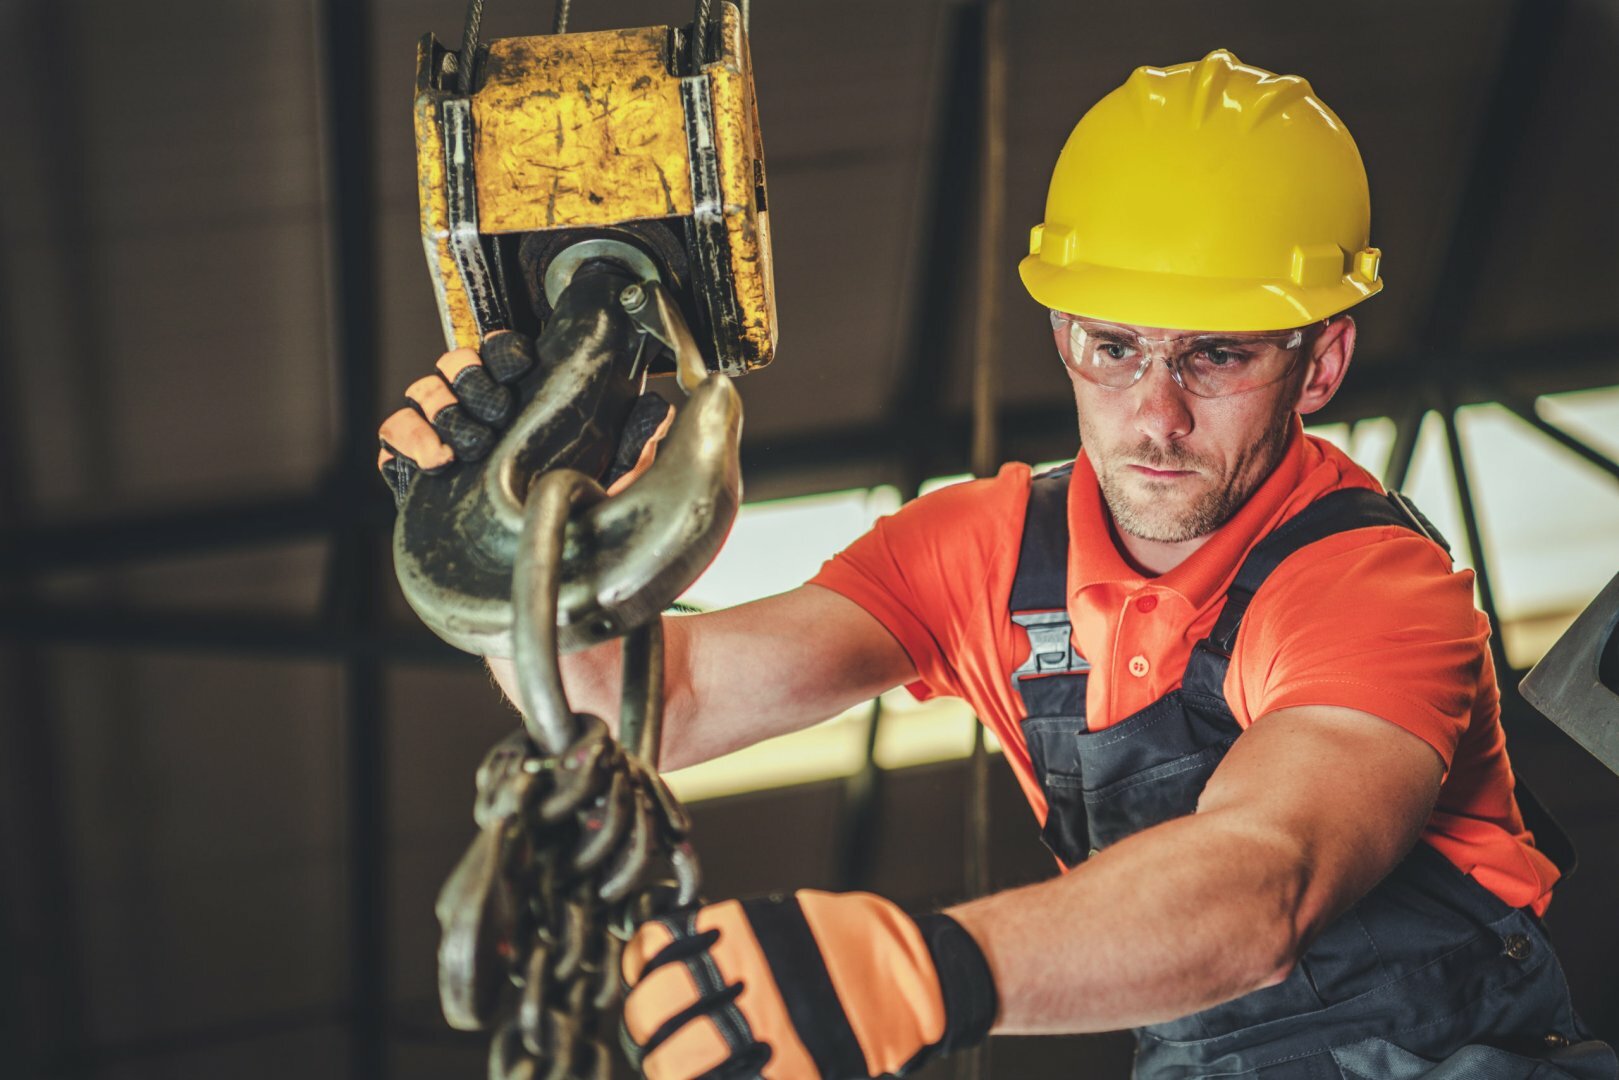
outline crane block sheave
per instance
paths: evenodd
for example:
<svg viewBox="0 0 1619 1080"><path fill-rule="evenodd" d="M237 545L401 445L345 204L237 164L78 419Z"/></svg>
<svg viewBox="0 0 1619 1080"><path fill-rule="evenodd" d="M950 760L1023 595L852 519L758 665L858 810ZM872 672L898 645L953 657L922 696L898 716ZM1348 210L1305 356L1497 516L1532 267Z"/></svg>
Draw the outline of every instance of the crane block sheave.
<svg viewBox="0 0 1619 1080"><path fill-rule="evenodd" d="M418 48L415 112L422 236L448 347L477 347L487 332L508 328L536 334L581 255L577 242L591 236L627 245L644 257L675 296L710 370L738 376L771 361L777 337L765 171L748 45L740 11L728 2L704 28L662 26L498 39L477 50L470 80L461 79L462 58L427 33Z"/></svg>

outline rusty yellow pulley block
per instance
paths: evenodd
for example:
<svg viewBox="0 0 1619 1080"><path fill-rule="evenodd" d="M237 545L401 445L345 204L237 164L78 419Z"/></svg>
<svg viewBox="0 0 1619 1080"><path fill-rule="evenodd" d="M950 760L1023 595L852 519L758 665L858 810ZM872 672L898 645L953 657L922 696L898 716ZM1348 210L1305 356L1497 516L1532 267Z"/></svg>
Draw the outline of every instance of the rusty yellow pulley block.
<svg viewBox="0 0 1619 1080"><path fill-rule="evenodd" d="M764 163L746 34L738 8L725 2L707 27L656 27L498 39L478 51L467 93L460 92L459 56L428 34L419 43L415 114L422 235L448 347L477 346L488 332L507 328L536 334L580 262L593 256L592 238L622 261L628 249L644 279L661 281L679 302L710 370L738 376L771 361L777 336Z"/></svg>

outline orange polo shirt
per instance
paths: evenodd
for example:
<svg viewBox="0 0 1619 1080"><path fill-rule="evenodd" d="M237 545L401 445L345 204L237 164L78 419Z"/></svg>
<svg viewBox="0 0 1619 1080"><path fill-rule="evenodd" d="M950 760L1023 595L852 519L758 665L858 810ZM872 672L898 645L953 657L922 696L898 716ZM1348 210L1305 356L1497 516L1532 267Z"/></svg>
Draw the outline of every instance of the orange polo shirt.
<svg viewBox="0 0 1619 1080"><path fill-rule="evenodd" d="M1474 608L1472 571L1453 571L1441 548L1407 529L1379 525L1329 537L1284 560L1253 599L1238 634L1224 686L1227 703L1243 729L1269 713L1298 705L1334 705L1365 711L1397 724L1429 743L1447 766L1438 802L1422 838L1510 905L1544 911L1558 873L1522 824L1502 732L1486 617ZM964 698L994 731L1036 816L1043 822L1047 807L1018 724L1026 712L1009 676L1030 654L1026 633L1009 620L1008 601L1020 547L1031 476L1029 466L1009 463L994 478L951 486L914 500L827 563L812 581L848 597L876 617L906 650L919 675L909 689L920 699L944 694ZM1076 651L1094 666L1088 682L1087 721L1092 731L1117 723L1178 687L1192 647L1209 633L1239 565L1253 546L1313 500L1336 489L1360 487L1382 490L1376 480L1331 444L1303 434L1297 420L1283 461L1236 514L1179 566L1155 578L1133 571L1118 552L1094 471L1082 450L1069 487L1068 609Z"/></svg>

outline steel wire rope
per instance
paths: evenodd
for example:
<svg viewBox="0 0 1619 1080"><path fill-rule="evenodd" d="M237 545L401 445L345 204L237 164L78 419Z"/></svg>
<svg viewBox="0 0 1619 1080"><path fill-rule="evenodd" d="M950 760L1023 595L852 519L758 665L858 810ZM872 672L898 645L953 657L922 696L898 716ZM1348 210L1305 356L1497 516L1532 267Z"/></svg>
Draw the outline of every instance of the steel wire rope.
<svg viewBox="0 0 1619 1080"><path fill-rule="evenodd" d="M1004 212L1004 164L1005 154L1004 103L1006 79L1004 43L1005 0L984 0L981 9L983 24L983 77L980 134L983 148L979 214L977 291L978 299L972 362L972 471L981 479L994 473L998 451L994 350L999 318L999 252ZM989 891L988 853L987 750L984 728L980 725L975 733L971 772L967 857L967 885L971 894L980 895Z"/></svg>
<svg viewBox="0 0 1619 1080"><path fill-rule="evenodd" d="M692 27L691 60L692 73L697 73L706 61L708 48L707 42L709 25L712 12L712 0L696 0Z"/></svg>
<svg viewBox="0 0 1619 1080"><path fill-rule="evenodd" d="M994 354L999 318L999 263L1005 200L1005 97L1006 93L1005 0L982 0L982 92L980 116L981 172L978 239L977 305L972 368L972 471L979 479L993 474L999 453ZM986 731L981 716L975 730L969 769L969 792L966 828L966 884L970 899L990 892L989 769ZM967 1054L961 1070L969 1080L978 1080L986 1074L987 1045L981 1043Z"/></svg>
<svg viewBox="0 0 1619 1080"><path fill-rule="evenodd" d="M457 80L459 92L464 95L472 92L472 75L477 53L479 33L485 0L470 0L463 27L462 43L457 62Z"/></svg>

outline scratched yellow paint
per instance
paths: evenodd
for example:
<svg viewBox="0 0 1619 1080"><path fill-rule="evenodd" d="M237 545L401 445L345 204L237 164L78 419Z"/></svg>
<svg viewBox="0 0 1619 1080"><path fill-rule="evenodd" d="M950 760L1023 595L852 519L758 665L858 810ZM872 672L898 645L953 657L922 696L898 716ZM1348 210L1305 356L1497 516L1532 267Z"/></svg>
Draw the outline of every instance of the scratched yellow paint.
<svg viewBox="0 0 1619 1080"><path fill-rule="evenodd" d="M689 217L694 213L689 146L679 78L669 72L669 28L655 27L492 41L480 88L471 100L474 135L473 168L480 233L495 234L613 226L635 220ZM732 290L741 322L726 364L752 370L772 360L777 338L769 216L763 205L764 165L748 45L737 7L721 3L720 53L698 76L708 81L726 248L714 287ZM431 35L419 50L415 119L422 235L449 346L478 346L471 301L450 248L443 139L439 106L453 91L435 87Z"/></svg>
<svg viewBox="0 0 1619 1080"><path fill-rule="evenodd" d="M429 33L418 45L416 96L414 106L414 128L417 147L419 207L421 233L445 334L447 348L479 346L476 323L470 300L448 242L449 233L445 159L438 107L445 94L433 88L431 74L433 39Z"/></svg>
<svg viewBox="0 0 1619 1080"><path fill-rule="evenodd" d="M731 269L742 323L743 351L748 367L762 366L772 358L777 341L776 318L768 211L755 211L755 187L763 187L763 155L747 42L736 7L722 4L722 56L707 69L715 122L715 141L724 221L729 242Z"/></svg>
<svg viewBox="0 0 1619 1080"><path fill-rule="evenodd" d="M491 43L483 85L473 99L475 173L482 233L531 232L557 227L605 226L632 220L688 215L693 207L680 81L666 70L667 29L655 27L503 39Z"/></svg>

